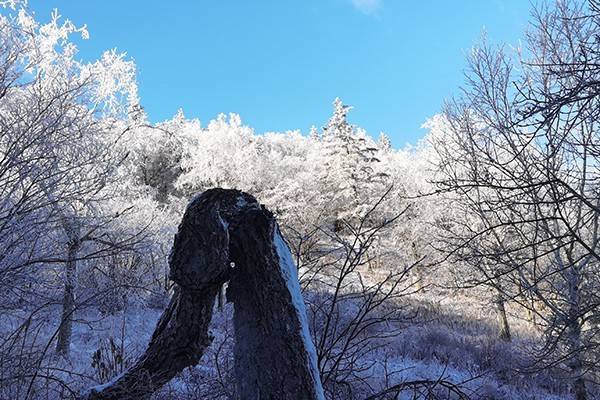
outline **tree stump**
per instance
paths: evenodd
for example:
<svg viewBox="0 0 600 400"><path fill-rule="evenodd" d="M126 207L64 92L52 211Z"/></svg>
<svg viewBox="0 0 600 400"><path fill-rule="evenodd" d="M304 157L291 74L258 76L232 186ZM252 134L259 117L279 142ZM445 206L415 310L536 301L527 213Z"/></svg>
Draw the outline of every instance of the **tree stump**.
<svg viewBox="0 0 600 400"><path fill-rule="evenodd" d="M316 353L309 333L306 313L292 256L272 214L251 195L235 190L211 189L193 199L186 210L175 238L169 261L170 277L176 284L175 293L158 323L147 350L129 370L109 383L92 388L86 396L88 400L122 399L140 399L148 397L186 367L196 365L211 341L208 330L216 297L224 283L228 281L227 297L234 305L234 319L235 341L234 348L236 391L239 399L324 399L317 367Z"/></svg>

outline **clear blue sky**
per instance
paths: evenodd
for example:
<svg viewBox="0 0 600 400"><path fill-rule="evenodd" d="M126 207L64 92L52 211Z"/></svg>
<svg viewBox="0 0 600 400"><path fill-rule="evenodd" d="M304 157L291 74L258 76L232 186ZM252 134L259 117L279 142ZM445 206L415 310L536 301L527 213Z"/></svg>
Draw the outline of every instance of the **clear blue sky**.
<svg viewBox="0 0 600 400"><path fill-rule="evenodd" d="M520 38L529 18L530 3L526 0L177 0L167 1L147 0L30 0L29 5L40 19L47 20L53 7L78 25L87 24L91 39L80 43L80 54L83 59L99 56L104 49L116 48L127 53L137 62L141 101L153 122L170 118L180 106L188 117L198 117L204 125L221 112L236 112L258 132L300 129L306 133L311 125L322 126L331 112L331 102L337 96L355 107L349 120L367 129L374 137L382 130L389 134L395 147L415 142L424 134L419 125L439 110L444 100L457 91L463 80L465 53L479 38L484 27L491 41L515 43Z"/></svg>

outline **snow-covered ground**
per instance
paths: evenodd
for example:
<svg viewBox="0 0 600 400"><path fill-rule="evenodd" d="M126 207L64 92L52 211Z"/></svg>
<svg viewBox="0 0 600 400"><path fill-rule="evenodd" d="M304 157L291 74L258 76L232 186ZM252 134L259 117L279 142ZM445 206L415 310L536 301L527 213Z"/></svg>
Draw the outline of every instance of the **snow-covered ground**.
<svg viewBox="0 0 600 400"><path fill-rule="evenodd" d="M371 368L363 372L374 392L383 387L416 380L444 380L457 384L474 399L570 399L559 372L548 371L535 375L519 373L518 368L527 357L527 346L537 335L523 322L511 317L514 339L509 344L495 338L495 321L489 312L464 298L430 293L423 293L406 299L400 306L407 315L417 310L417 317L404 326L398 336L387 339L379 349L370 355ZM43 361L47 372L67 383L71 389L79 391L104 383L119 373L144 351L160 314L160 309L136 305L108 317L93 308L78 312L74 330L70 361L55 357L52 345ZM233 387L231 373L232 362L231 317L231 305L226 305L223 309L216 311L211 331L214 338L212 345L197 367L188 369L157 393L154 398L190 399L210 395L214 398L227 399ZM43 324L36 341L42 348L57 327L49 323ZM42 387L33 387L38 398L60 398L69 394ZM102 376L98 364L93 365L94 354L99 349L110 376ZM109 344L111 339L117 349L124 348L123 361L109 365L114 358ZM12 323L18 316L1 316L2 334L15 328ZM0 393L0 399L9 398L6 393ZM60 310L48 310L48 316ZM406 398L411 398L412 392L405 392Z"/></svg>

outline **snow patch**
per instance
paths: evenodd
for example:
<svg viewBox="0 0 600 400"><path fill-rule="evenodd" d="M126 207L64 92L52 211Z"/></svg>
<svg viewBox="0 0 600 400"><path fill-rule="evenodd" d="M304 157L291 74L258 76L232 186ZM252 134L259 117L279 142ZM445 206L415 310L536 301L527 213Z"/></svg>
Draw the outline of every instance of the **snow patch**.
<svg viewBox="0 0 600 400"><path fill-rule="evenodd" d="M106 383L97 385L90 388L84 393L84 396L88 396L91 394L99 393L106 389L107 388L115 384L118 380L122 378L128 370L126 370L121 373L117 375L107 382Z"/></svg>
<svg viewBox="0 0 600 400"><path fill-rule="evenodd" d="M219 221L223 227L226 232L228 232L229 224L222 218L220 212L219 214L219 210L217 210L217 216L219 220Z"/></svg>
<svg viewBox="0 0 600 400"><path fill-rule="evenodd" d="M305 305L301 292L296 267L289 248L279 232L279 229L275 229L273 240L279 258L280 268L290 294L301 326L301 333L308 356L309 369L311 373L315 387L315 392L319 400L324 400L324 394L317 366L317 359L316 350L311 338Z"/></svg>

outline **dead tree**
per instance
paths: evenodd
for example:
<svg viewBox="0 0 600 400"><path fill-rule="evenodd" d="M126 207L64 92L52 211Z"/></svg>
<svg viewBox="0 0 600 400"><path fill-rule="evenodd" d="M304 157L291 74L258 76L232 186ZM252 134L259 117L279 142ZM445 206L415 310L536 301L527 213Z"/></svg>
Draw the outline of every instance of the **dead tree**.
<svg viewBox="0 0 600 400"><path fill-rule="evenodd" d="M176 283L175 293L158 323L148 348L132 368L111 382L91 389L87 396L89 400L112 399L138 399L148 397L186 367L196 365L212 339L208 331L216 296L224 282L229 282L227 296L234 305L235 344L234 349L237 396L241 399L323 399L323 394L316 362L316 354L309 334L305 311L294 262L273 215L250 195L235 190L213 189L205 192L193 200L187 208L175 239L170 258L170 279Z"/></svg>

